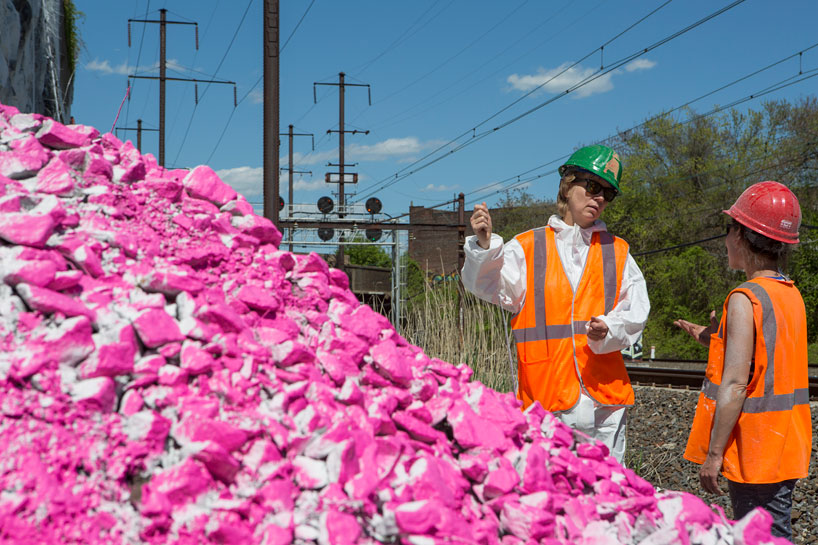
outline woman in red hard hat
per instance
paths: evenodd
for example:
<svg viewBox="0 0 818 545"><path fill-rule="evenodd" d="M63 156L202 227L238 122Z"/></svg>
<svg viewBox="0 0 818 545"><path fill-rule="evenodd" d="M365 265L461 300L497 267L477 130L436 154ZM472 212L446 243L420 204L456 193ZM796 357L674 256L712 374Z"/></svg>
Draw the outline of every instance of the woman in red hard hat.
<svg viewBox="0 0 818 545"><path fill-rule="evenodd" d="M674 322L709 349L708 365L684 457L701 465L699 473L702 486L707 492L722 494L717 482L719 471L727 480L734 518L739 519L756 507L764 507L773 517L772 534L791 539L792 492L797 479L807 476L812 437L808 384L806 318L804 302L793 282L781 272L788 250L797 243L801 214L797 197L785 186L772 180L750 186L725 213L732 218L726 241L729 267L745 272L747 280L727 295L720 324L715 322L715 313L711 314L711 326L706 328L680 319Z"/></svg>
<svg viewBox="0 0 818 545"><path fill-rule="evenodd" d="M580 148L558 169L561 178L557 199L559 215L551 216L547 224L518 235L506 243L492 231L491 218L485 203L475 206L470 222L476 236L468 237L465 246L466 259L461 277L465 287L479 297L515 313L511 323L517 346L518 397L526 409L536 401L566 424L606 444L614 457L621 462L625 453L626 407L633 404L634 395L621 352L640 338L650 308L644 279L624 240L610 234L599 216L618 193L622 168L618 155L608 146L595 145Z"/></svg>

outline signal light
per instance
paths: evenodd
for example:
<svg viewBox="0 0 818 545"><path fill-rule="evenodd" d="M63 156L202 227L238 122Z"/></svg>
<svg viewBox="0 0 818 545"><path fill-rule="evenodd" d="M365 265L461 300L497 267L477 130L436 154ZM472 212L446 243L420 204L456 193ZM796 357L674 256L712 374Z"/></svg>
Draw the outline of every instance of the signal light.
<svg viewBox="0 0 818 545"><path fill-rule="evenodd" d="M280 196L279 197L279 211L283 210L285 203L284 199Z"/></svg>
<svg viewBox="0 0 818 545"><path fill-rule="evenodd" d="M334 228L318 228L318 237L323 241L327 241L331 240L334 236Z"/></svg>
<svg viewBox="0 0 818 545"><path fill-rule="evenodd" d="M380 212L382 208L382 204L380 200L376 197L371 197L366 201L365 206L366 210L371 214L376 214Z"/></svg>
<svg viewBox="0 0 818 545"><path fill-rule="evenodd" d="M333 210L334 206L334 201L330 197L326 196L322 196L317 202L317 207L319 211L323 214L328 214Z"/></svg>
<svg viewBox="0 0 818 545"><path fill-rule="evenodd" d="M376 242L381 238L382 234L382 229L377 229L371 228L373 229L365 229L365 235L368 240L372 242Z"/></svg>

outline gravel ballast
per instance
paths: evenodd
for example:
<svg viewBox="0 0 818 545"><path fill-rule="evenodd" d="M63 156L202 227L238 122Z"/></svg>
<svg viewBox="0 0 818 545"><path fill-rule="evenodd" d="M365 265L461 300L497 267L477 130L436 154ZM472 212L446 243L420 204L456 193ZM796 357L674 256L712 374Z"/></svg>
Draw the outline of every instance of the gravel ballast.
<svg viewBox="0 0 818 545"><path fill-rule="evenodd" d="M726 492L726 481L722 478L719 484L725 492L724 497L705 493L700 486L698 476L698 465L684 459L683 454L695 409L698 391L644 386L635 386L636 394L635 404L629 413L626 465L631 468L658 488L689 492L697 495L709 504L716 504L724 508L729 517L733 513ZM793 543L798 544L818 543L818 462L818 450L816 446L816 435L813 431L813 444L808 477L799 481L794 491L793 512ZM818 422L818 403L811 402L813 430Z"/></svg>

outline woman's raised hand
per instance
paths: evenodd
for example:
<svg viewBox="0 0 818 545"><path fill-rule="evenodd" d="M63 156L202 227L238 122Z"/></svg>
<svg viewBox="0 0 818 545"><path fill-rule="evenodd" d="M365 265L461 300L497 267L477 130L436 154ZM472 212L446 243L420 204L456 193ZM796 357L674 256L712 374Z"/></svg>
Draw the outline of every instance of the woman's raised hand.
<svg viewBox="0 0 818 545"><path fill-rule="evenodd" d="M472 229L477 237L479 246L484 249L488 249L490 245L490 241L492 232L492 226L491 217L485 202L474 205L474 211L470 219Z"/></svg>

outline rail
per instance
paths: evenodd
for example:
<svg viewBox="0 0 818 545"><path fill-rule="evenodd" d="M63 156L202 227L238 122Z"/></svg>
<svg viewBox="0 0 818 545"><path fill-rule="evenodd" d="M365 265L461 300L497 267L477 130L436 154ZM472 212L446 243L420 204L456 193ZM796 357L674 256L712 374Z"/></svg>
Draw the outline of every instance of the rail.
<svg viewBox="0 0 818 545"><path fill-rule="evenodd" d="M679 369L656 367L634 366L625 366L633 383L642 384L649 384L674 388L687 388L700 389L705 376L705 371L703 367L700 369ZM809 387L810 399L818 399L818 376L809 376Z"/></svg>

